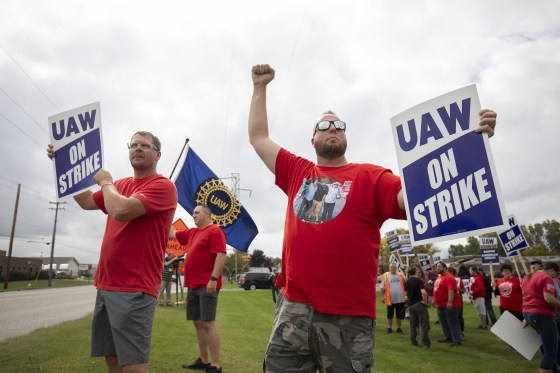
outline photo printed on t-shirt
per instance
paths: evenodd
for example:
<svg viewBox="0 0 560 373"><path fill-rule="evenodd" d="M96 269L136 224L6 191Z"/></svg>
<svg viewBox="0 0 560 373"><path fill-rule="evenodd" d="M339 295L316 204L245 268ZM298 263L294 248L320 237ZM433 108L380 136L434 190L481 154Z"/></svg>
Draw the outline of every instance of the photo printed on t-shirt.
<svg viewBox="0 0 560 373"><path fill-rule="evenodd" d="M314 224L318 224L326 222L334 218L341 212L344 207L349 188L344 188L348 182L344 183L339 182L326 177L322 178L312 177L305 178L293 201L294 213L299 220Z"/></svg>

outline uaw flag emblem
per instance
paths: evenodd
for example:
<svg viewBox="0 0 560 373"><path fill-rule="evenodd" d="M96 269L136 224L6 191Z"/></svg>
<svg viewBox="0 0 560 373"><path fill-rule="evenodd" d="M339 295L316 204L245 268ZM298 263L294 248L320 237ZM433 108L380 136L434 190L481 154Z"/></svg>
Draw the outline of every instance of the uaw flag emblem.
<svg viewBox="0 0 560 373"><path fill-rule="evenodd" d="M249 214L233 194L215 174L206 165L189 146L179 171L172 180L176 186L178 194L178 203L191 215L196 205L204 205L209 207L212 213L211 220L222 229L227 236L227 244L241 251L246 251L254 238L258 233L258 229Z"/></svg>
<svg viewBox="0 0 560 373"><path fill-rule="evenodd" d="M209 207L212 212L211 216L212 222L223 229L231 226L237 221L241 213L241 205L237 199L219 178L212 177L205 180L199 186L195 195L197 205L205 205Z"/></svg>

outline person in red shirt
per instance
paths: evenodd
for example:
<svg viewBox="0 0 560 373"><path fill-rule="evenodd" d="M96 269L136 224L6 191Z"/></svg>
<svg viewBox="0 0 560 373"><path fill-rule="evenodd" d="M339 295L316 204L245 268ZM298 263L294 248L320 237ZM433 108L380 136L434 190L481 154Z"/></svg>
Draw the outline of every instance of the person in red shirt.
<svg viewBox="0 0 560 373"><path fill-rule="evenodd" d="M376 279L378 268L381 224L389 218L405 219L405 207L400 179L385 168L370 164L357 164L348 162L345 156L347 146L346 123L331 111L323 113L313 127L311 142L317 157L316 163L290 153L272 140L269 136L266 102L267 85L274 79L275 71L267 64L252 66L253 89L248 122L249 141L266 167L276 176L276 183L288 196L282 253L282 268L276 284L284 289L278 300L273 328L264 363L264 372L294 371L305 372L325 371L328 366L331 371L349 371L353 369L368 373L373 365L373 350L375 334ZM342 197L336 201L332 219L314 224L299 219L294 212L294 203L302 186L302 180L310 178L326 180L326 184L341 184ZM475 131L493 134L496 123L496 112L482 109L480 125ZM330 343L340 335L345 336L342 344ZM351 255L340 255L343 248L351 248ZM311 338L321 334L326 338ZM298 331L291 330L298 325Z"/></svg>
<svg viewBox="0 0 560 373"><path fill-rule="evenodd" d="M463 295L466 291L465 287L462 280L458 275L458 270L454 267L449 267L448 271L454 276L457 283L457 286L459 294L460 303L461 303L458 317L460 326L461 334L462 337L464 337L464 329L463 306Z"/></svg>
<svg viewBox="0 0 560 373"><path fill-rule="evenodd" d="M558 332L555 317L555 309L560 309L560 301L556 298L557 295L553 281L557 276L559 272L559 265L553 262L545 262L541 270L537 270L527 275L522 284L524 327L528 325L532 326L537 332L541 339L542 345L541 349L543 353L540 364L540 372L545 373L555 371L555 364L560 358L560 353L558 349Z"/></svg>
<svg viewBox="0 0 560 373"><path fill-rule="evenodd" d="M434 301L438 314L444 337L442 340L437 341L451 343L451 346L462 346L461 330L458 316L460 311L461 303L456 281L454 276L449 273L446 264L442 262L438 262L436 266L436 270L439 275L434 284Z"/></svg>
<svg viewBox="0 0 560 373"><path fill-rule="evenodd" d="M494 294L500 296L500 302L499 306L500 310L500 314L502 314L507 310L521 321L523 321L522 308L522 293L520 279L512 276L512 266L506 263L501 266L501 272L503 277L494 284Z"/></svg>
<svg viewBox="0 0 560 373"><path fill-rule="evenodd" d="M130 162L135 176L114 181L110 173L102 168L92 178L102 188L94 193L89 190L73 197L83 210L100 210L108 215L94 284L98 290L93 315L91 357L105 357L108 372L121 371L148 372L148 366L153 319L163 268L161 259L165 254L168 236L177 203L177 192L173 182L157 173L157 163L161 156L161 144L158 138L150 132L140 131L134 134L128 144ZM50 143L46 153L51 159L56 155Z"/></svg>
<svg viewBox="0 0 560 373"><path fill-rule="evenodd" d="M211 211L209 207L202 205L197 205L193 211L193 218L196 228L181 231L177 231L172 227L169 237L178 240L181 245L187 245L188 249L185 264L184 286L188 287L187 298L187 320L192 320L196 330L200 356L192 363L181 366L187 369L206 369L206 373L217 373L222 372L219 361L220 344L219 335L215 321L219 290L222 286L222 272L226 257L226 237L221 228L211 222Z"/></svg>
<svg viewBox="0 0 560 373"><path fill-rule="evenodd" d="M485 304L485 300L486 292L484 284L484 279L482 274L480 274L477 267L470 267L470 274L474 277L473 281L471 285L471 290L469 293L473 296L476 315L480 317L482 323L476 328L479 329L487 330L486 308Z"/></svg>

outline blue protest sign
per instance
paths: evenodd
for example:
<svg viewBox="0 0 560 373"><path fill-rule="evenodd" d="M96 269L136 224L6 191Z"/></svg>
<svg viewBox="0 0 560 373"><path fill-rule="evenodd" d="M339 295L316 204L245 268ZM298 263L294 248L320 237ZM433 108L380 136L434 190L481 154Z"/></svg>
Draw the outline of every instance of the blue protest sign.
<svg viewBox="0 0 560 373"><path fill-rule="evenodd" d="M412 245L418 245L459 238L495 231L506 224L505 210L487 135L475 133L474 129L478 128L480 105L475 84L438 97L416 106L391 118L394 139L400 171Z"/></svg>
<svg viewBox="0 0 560 373"><path fill-rule="evenodd" d="M509 215L508 218L509 229L497 234L500 240L508 257L517 256L517 252L528 247L529 246L519 226L518 226L514 215Z"/></svg>
<svg viewBox="0 0 560 373"><path fill-rule="evenodd" d="M495 249L481 249L481 253L482 265L498 265L500 264L499 259L498 250L497 248Z"/></svg>
<svg viewBox="0 0 560 373"><path fill-rule="evenodd" d="M402 256L415 256L414 249L410 242L410 235L408 234L401 234L403 235L398 235L399 251L399 255Z"/></svg>
<svg viewBox="0 0 560 373"><path fill-rule="evenodd" d="M389 263L394 263L397 265L397 269L399 272L401 268L401 264L397 257L393 254L391 254L389 261Z"/></svg>
<svg viewBox="0 0 560 373"><path fill-rule="evenodd" d="M421 268L425 271L432 270L432 267L429 255L427 254L419 254L417 255Z"/></svg>
<svg viewBox="0 0 560 373"><path fill-rule="evenodd" d="M87 105L48 117L50 138L56 155L53 162L54 168L57 199L64 199L80 193L96 185L92 178L103 165L103 148L101 126L100 102Z"/></svg>
<svg viewBox="0 0 560 373"><path fill-rule="evenodd" d="M388 245L391 253L398 251L400 247L399 244L398 235L396 230L391 230L393 231L386 232L385 237L386 235L387 243Z"/></svg>

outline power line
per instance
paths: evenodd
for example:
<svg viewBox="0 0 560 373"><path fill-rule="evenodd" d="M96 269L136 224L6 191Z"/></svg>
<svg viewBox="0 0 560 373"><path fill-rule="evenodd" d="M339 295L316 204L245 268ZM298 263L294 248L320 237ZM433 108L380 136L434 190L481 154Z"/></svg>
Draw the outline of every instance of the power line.
<svg viewBox="0 0 560 373"><path fill-rule="evenodd" d="M48 101L56 110L60 112L58 108L44 92L31 77L8 51L0 42L0 49L1 47L4 51L20 69L24 74L32 83L39 91Z"/></svg>
<svg viewBox="0 0 560 373"><path fill-rule="evenodd" d="M0 114L1 118L2 117L11 124L19 131L39 146L41 147L43 146L36 141L36 140L31 137L25 132L21 129L14 123L1 113Z"/></svg>
<svg viewBox="0 0 560 373"><path fill-rule="evenodd" d="M48 134L47 130L38 123L25 109L8 94L5 90L0 87L0 90L17 106L34 122L37 127L41 129L44 133L48 135Z"/></svg>

